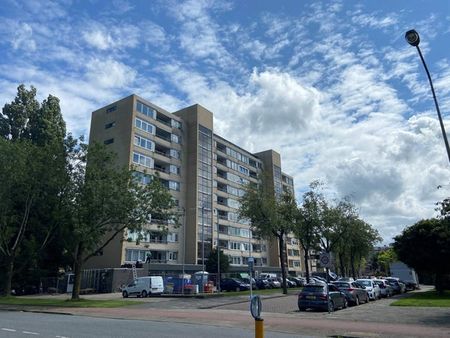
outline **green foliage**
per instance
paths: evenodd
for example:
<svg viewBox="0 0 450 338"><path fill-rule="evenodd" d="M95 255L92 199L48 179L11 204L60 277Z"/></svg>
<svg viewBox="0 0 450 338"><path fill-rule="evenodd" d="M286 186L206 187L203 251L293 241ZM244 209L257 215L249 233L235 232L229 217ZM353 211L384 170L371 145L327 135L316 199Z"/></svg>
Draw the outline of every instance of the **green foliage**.
<svg viewBox="0 0 450 338"><path fill-rule="evenodd" d="M403 230L402 234L395 237L393 247L400 261L415 269L416 271L429 273L435 275L435 284L436 288L439 292L443 291L445 275L450 273L450 218L443 218L441 219L430 219L422 220Z"/></svg>
<svg viewBox="0 0 450 338"><path fill-rule="evenodd" d="M269 240L274 238L278 241L280 262L282 272L283 284L283 292L287 294L286 281L286 258L284 236L292 230L297 216L297 207L295 199L292 194L285 192L277 199L272 189L264 177L258 186L248 185L246 188L246 192L240 201L239 217L250 220L252 231L261 237Z"/></svg>
<svg viewBox="0 0 450 338"><path fill-rule="evenodd" d="M218 269L217 270L218 267L217 250L213 249L208 256L205 268L207 272L212 273L217 273ZM230 265L228 256L224 254L222 250L221 249L219 253L220 265L220 273L226 273L229 271L229 267Z"/></svg>
<svg viewBox="0 0 450 338"><path fill-rule="evenodd" d="M77 300L79 292L82 265L90 258L101 252L105 246L117 236L122 234L125 229L139 231L149 222L150 218L159 220L160 227L165 228L169 221L177 222L177 213L172 209L175 207L173 199L168 191L156 177L150 184L143 186L135 179L128 167L117 168L115 155L107 150L105 146L94 143L89 146L83 144L72 154L71 189L71 195L69 208L70 220L70 243L75 263L75 283L72 298Z"/></svg>
<svg viewBox="0 0 450 338"><path fill-rule="evenodd" d="M389 248L378 253L376 259L378 266L381 272L382 272L386 275L390 275L390 264L398 260L397 256L393 248Z"/></svg>
<svg viewBox="0 0 450 338"><path fill-rule="evenodd" d="M3 209L0 234L1 249L0 256L0 264L7 269L5 290L10 293L12 273L16 275L16 284L38 285L40 270L56 270L60 262L62 248L57 246L61 220L64 190L67 182L66 167L65 126L59 106L59 100L51 95L40 105L36 99L36 88L27 90L24 85L20 85L15 100L5 105L0 116L0 132L2 152L4 156L0 159L4 184L0 187L2 198L1 204ZM50 245L52 252L48 254ZM24 270L28 273L18 273Z"/></svg>

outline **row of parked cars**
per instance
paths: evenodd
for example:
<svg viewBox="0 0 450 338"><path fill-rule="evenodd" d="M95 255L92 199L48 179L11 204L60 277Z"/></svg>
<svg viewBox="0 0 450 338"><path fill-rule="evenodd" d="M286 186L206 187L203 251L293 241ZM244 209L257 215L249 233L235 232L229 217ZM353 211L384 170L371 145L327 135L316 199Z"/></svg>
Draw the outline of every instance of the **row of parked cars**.
<svg viewBox="0 0 450 338"><path fill-rule="evenodd" d="M253 289L266 289L281 288L282 284L282 278L267 274L263 274L258 278L252 278L251 281ZM222 291L244 291L250 289L250 278L222 278L220 285ZM301 287L306 284L306 279L302 277L289 277L286 279L287 287L292 288Z"/></svg>
<svg viewBox="0 0 450 338"><path fill-rule="evenodd" d="M345 308L350 305L356 306L363 303L367 303L371 300L381 299L383 297L389 297L406 291L406 284L400 281L396 278L370 279L371 278L353 280L353 278L342 278L327 284L326 280L319 277L312 278L311 283L304 286L302 291L298 294L298 307L301 312L307 309L316 309L328 311L333 311L339 308Z"/></svg>

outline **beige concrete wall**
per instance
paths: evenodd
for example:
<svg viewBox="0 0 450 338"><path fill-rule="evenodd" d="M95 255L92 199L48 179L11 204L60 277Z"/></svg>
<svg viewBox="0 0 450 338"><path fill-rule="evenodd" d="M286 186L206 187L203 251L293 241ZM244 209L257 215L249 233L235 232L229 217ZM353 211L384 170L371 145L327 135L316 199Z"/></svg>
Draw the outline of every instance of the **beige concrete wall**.
<svg viewBox="0 0 450 338"><path fill-rule="evenodd" d="M186 258L185 262L188 264L197 264L198 227L197 223L198 217L198 177L197 173L198 161L198 125L200 124L213 131L213 114L203 107L197 104L172 113L181 118L186 129L185 134L186 138L183 149L183 156L185 172L185 192L186 232Z"/></svg>

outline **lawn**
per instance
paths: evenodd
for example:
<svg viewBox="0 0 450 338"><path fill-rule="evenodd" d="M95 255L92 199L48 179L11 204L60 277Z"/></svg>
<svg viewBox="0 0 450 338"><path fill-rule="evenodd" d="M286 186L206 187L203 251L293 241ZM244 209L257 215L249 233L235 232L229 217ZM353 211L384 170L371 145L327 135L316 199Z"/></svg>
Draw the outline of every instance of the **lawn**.
<svg viewBox="0 0 450 338"><path fill-rule="evenodd" d="M77 301L58 299L29 298L21 297L12 297L0 297L0 304L9 305L29 306L58 307L81 307L110 308L128 306L133 305L140 304L143 302L136 301L114 300L95 300L81 299Z"/></svg>
<svg viewBox="0 0 450 338"><path fill-rule="evenodd" d="M411 294L407 297L403 298L392 303L391 306L405 306L428 307L450 307L450 292L448 289L443 295L439 295L436 291L431 291L420 293L415 293Z"/></svg>

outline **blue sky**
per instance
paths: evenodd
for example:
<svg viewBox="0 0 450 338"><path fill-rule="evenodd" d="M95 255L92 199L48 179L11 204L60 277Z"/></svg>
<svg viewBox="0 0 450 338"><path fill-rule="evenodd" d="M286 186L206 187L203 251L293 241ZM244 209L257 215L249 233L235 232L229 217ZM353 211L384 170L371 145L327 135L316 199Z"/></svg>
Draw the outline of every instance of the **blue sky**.
<svg viewBox="0 0 450 338"><path fill-rule="evenodd" d="M421 35L421 45L433 77L447 128L450 108L450 2L446 1L224 1L71 1L3 0L0 4L0 100L2 104L12 100L20 82L37 87L40 100L50 93L59 97L69 130L76 135L88 134L91 110L135 92L171 112L197 102L215 113L215 132L243 147L255 152L271 148L281 152L284 170L294 176L298 198L313 179L322 179L327 185L329 198L337 198L350 195L364 219L378 228L386 243L406 226L421 218L435 216L434 203L448 195L450 171L428 83L416 51L404 41L404 32L414 27Z"/></svg>

